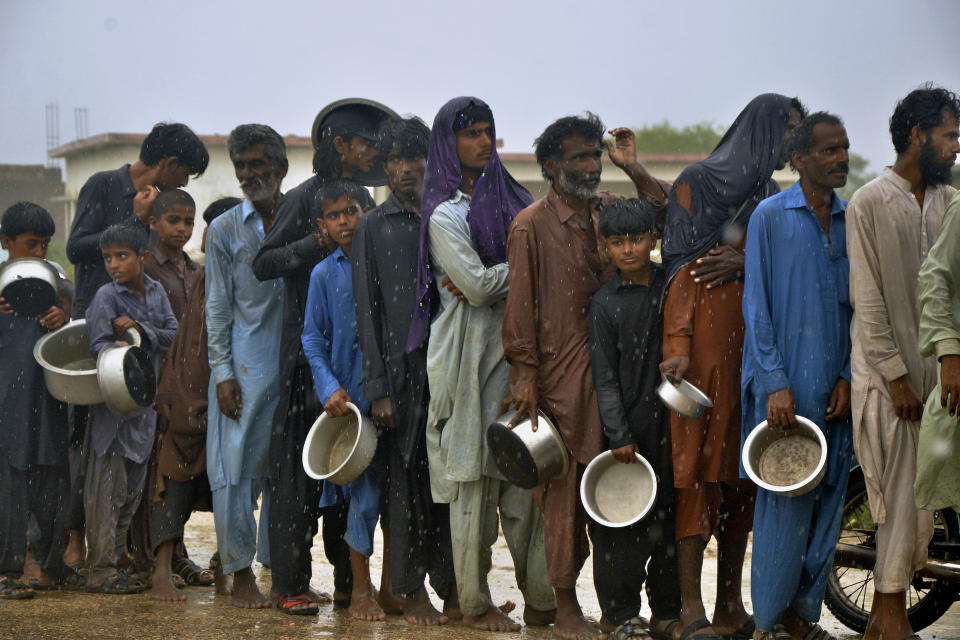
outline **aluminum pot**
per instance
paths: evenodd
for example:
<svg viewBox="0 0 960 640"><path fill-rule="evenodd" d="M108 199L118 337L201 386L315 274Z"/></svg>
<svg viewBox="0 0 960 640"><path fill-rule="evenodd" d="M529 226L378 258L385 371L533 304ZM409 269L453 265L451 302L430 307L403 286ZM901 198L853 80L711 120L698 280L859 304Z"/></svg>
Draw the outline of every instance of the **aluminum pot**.
<svg viewBox="0 0 960 640"><path fill-rule="evenodd" d="M586 468L582 477L580 487L581 502L590 517L603 526L616 528L629 526L643 519L653 507L657 495L658 483L655 472L650 464L643 456L636 454L637 463L627 464L617 461L611 451L606 451L594 458Z"/></svg>
<svg viewBox="0 0 960 640"><path fill-rule="evenodd" d="M34 345L34 358L43 369L46 388L52 396L60 401L78 405L88 405L97 404L103 401L97 378L97 362L91 355L87 328L85 320L73 320L62 327L41 337Z"/></svg>
<svg viewBox="0 0 960 640"><path fill-rule="evenodd" d="M0 268L0 294L16 313L20 315L33 317L45 314L57 302L57 292L61 277L59 271L44 259L36 258L17 258L5 262Z"/></svg>
<svg viewBox="0 0 960 640"><path fill-rule="evenodd" d="M760 487L770 492L789 497L802 495L811 491L820 483L826 471L827 453L827 443L824 435L814 422L802 416L796 415L797 427L785 430L769 426L766 420L762 422L750 432L744 442L742 450L742 463L748 477ZM764 481L760 474L760 459L764 451L774 442L784 437L799 435L815 440L820 448L820 457L814 470L805 478L791 485L776 485Z"/></svg>
<svg viewBox="0 0 960 640"><path fill-rule="evenodd" d="M507 480L523 489L532 489L554 478L563 476L567 473L569 462L569 455L559 432L549 418L541 412L538 412L538 429L534 432L528 415L511 429L507 426L516 412L510 412L501 416L487 429L487 441L497 467Z"/></svg>
<svg viewBox="0 0 960 640"><path fill-rule="evenodd" d="M352 412L346 416L334 418L322 413L314 423L307 435L302 452L302 464L307 475L318 480L329 480L338 485L346 485L360 476L371 463L376 450L378 434L375 426L369 418L363 415L355 405L348 402L347 406Z"/></svg>
<svg viewBox="0 0 960 640"><path fill-rule="evenodd" d="M150 359L140 347L141 341L139 332L131 328L123 336L128 345L110 345L101 350L97 359L97 380L103 401L114 414L122 417L151 405L156 395L157 383L153 364Z"/></svg>
<svg viewBox="0 0 960 640"><path fill-rule="evenodd" d="M701 391L685 380L675 383L671 376L666 376L658 389L658 395L666 406L677 413L690 418L696 418L702 415L705 409L713 406L712 401Z"/></svg>

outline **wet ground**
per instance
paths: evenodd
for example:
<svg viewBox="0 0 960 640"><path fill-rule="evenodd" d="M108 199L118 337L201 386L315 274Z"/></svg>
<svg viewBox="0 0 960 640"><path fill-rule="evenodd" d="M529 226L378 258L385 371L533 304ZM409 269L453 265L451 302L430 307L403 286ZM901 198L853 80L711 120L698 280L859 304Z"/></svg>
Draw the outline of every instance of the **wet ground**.
<svg viewBox="0 0 960 640"><path fill-rule="evenodd" d="M39 593L32 601L0 601L0 638L22 639L47 638L89 639L96 638L167 639L258 638L267 640L311 638L350 639L434 640L494 638L543 639L552 637L549 629L531 628L510 634L496 634L474 631L455 624L431 628L411 627L400 617L392 617L381 623L355 621L344 611L325 605L318 616L304 618L282 614L275 609L248 611L232 608L229 597L214 597L212 587L193 587L185 589L188 599L180 603L155 602L148 593L128 596L113 596L68 592ZM509 554L501 536L494 553L494 568L490 575L490 587L496 602L512 600L522 609L522 600L514 581ZM192 557L204 566L215 548L212 515L198 512L187 525L186 542ZM960 607L956 606L939 621L920 634L924 640L936 638L960 638ZM322 558L322 546L318 537L313 549L313 587L325 591L332 591L332 569ZM580 598L587 615L597 619L600 613L592 586L591 564L589 559L580 580ZM715 560L709 548L702 581L710 612L715 584ZM859 637L840 625L825 608L821 624L842 640L850 640ZM269 571L255 563L262 591L269 592ZM371 564L374 580L379 581L379 554L375 554ZM744 593L749 595L749 583L745 582ZM521 619L514 611L514 619ZM745 571L746 582L750 571Z"/></svg>

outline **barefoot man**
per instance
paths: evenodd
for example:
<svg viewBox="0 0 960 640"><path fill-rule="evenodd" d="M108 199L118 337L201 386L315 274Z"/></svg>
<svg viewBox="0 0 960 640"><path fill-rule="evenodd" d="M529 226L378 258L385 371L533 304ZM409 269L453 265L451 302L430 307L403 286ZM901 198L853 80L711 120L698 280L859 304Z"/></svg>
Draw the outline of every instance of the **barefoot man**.
<svg viewBox="0 0 960 640"><path fill-rule="evenodd" d="M228 137L228 151L246 200L215 220L209 228L206 240L206 306L208 337L208 357L211 370L207 442L207 472L213 496L213 506L218 546L224 574L234 574L233 605L244 608L265 608L271 605L258 589L251 565L257 549L257 524L253 512L262 493L264 505L269 500L268 459L271 419L279 398L279 360L283 299L283 290L281 281L259 282L252 272L251 262L272 222L280 199L280 185L288 170L284 140L267 125L239 125Z"/></svg>

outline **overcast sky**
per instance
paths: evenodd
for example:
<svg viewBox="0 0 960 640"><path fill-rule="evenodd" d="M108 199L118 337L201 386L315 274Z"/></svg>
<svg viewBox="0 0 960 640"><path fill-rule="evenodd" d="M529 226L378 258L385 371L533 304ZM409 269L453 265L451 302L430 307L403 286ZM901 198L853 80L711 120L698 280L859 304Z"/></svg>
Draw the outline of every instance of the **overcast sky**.
<svg viewBox="0 0 960 640"><path fill-rule="evenodd" d="M893 160L887 122L897 99L926 80L960 91L960 2L945 0L898 2L819 0L785 2L550 0L437 1L319 0L307 2L83 0L3 0L0 9L0 163L39 163L45 160L44 104L59 102L61 143L75 139L73 108L87 107L90 132L146 132L158 120L184 121L199 133L225 133L241 122L263 122L283 133L308 135L314 115L326 104L341 97L362 96L382 101L401 113L415 113L430 122L439 107L451 97L470 93L490 103L507 151L528 151L539 132L555 118L587 109L597 112L609 127L670 121L678 126L708 120L727 125L755 94L771 91L798 96L813 110L827 109L845 118L853 150L870 158L872 171Z"/></svg>

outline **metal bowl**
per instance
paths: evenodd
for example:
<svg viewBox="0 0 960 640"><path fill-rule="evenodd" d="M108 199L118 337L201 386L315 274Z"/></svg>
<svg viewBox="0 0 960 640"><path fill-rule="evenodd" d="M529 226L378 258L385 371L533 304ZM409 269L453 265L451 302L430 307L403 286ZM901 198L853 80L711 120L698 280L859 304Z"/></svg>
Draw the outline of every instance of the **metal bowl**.
<svg viewBox="0 0 960 640"><path fill-rule="evenodd" d="M156 395L157 383L153 364L150 359L140 347L140 334L132 328L124 335L129 345L111 345L101 350L97 360L97 379L103 401L114 414L122 417L151 405Z"/></svg>
<svg viewBox="0 0 960 640"><path fill-rule="evenodd" d="M37 258L17 258L5 262L0 268L0 294L17 314L34 317L43 315L56 304L60 275L56 268L43 259Z"/></svg>
<svg viewBox="0 0 960 640"><path fill-rule="evenodd" d="M377 430L372 421L361 413L355 405L348 402L347 407L352 411L349 415L336 418L328 416L326 412L322 413L312 426L306 438L302 453L302 462L304 470L309 477L319 480L329 480L338 485L346 485L358 478L372 462L377 446Z"/></svg>
<svg viewBox="0 0 960 640"><path fill-rule="evenodd" d="M97 360L91 356L86 320L73 320L62 327L41 337L34 345L34 358L44 371L44 379L48 392L55 398L63 402L79 405L91 405L103 402L97 378Z"/></svg>
<svg viewBox="0 0 960 640"><path fill-rule="evenodd" d="M675 383L669 378L665 377L658 389L658 394L666 406L677 413L690 418L696 418L702 415L705 409L713 406L712 400L696 387L685 380Z"/></svg>
<svg viewBox="0 0 960 640"><path fill-rule="evenodd" d="M656 475L651 465L643 456L636 454L637 463L627 464L617 461L611 451L605 451L592 460L585 470L580 485L580 495L582 504L590 517L603 526L616 528L628 526L640 521L650 512L656 500L658 485Z"/></svg>
<svg viewBox="0 0 960 640"><path fill-rule="evenodd" d="M826 437L817 425L805 417L796 415L797 427L785 430L769 426L766 420L762 422L749 433L743 444L742 457L743 466L749 478L763 489L784 496L799 496L813 490L821 481L826 471L827 453L828 455ZM761 457L766 449L775 442L788 436L801 436L816 441L820 448L819 460L814 470L806 477L790 485L778 485L767 482L761 477L760 468Z"/></svg>
<svg viewBox="0 0 960 640"><path fill-rule="evenodd" d="M507 426L516 412L510 412L501 416L487 429L487 441L498 469L508 481L524 489L532 489L556 477L561 477L567 473L569 462L569 455L558 430L549 418L541 412L538 412L538 429L534 433L529 415L511 429Z"/></svg>

